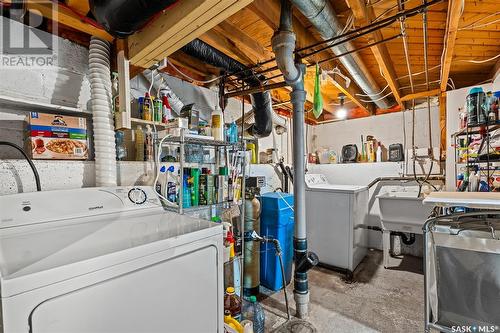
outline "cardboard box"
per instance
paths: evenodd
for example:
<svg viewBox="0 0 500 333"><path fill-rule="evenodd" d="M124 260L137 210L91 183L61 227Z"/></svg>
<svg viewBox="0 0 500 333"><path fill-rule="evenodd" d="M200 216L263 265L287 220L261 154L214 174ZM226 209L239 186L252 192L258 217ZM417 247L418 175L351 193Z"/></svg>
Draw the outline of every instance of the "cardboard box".
<svg viewBox="0 0 500 333"><path fill-rule="evenodd" d="M31 158L36 159L59 159L86 160L88 156L87 122L85 118L52 114L47 114L35 112L31 112L29 115L25 138L25 143L26 151L30 152Z"/></svg>

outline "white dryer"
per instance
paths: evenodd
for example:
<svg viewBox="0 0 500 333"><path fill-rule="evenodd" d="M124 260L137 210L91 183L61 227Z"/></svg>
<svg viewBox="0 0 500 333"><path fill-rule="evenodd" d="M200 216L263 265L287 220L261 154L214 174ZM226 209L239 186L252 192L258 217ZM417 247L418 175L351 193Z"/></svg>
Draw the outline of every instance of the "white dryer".
<svg viewBox="0 0 500 333"><path fill-rule="evenodd" d="M321 174L305 174L306 186L306 205L307 227L308 247L319 256L320 265L343 271L350 277L367 252L368 236L366 228L368 211L368 201L369 195L367 186L342 185L334 185L329 183L325 175Z"/></svg>
<svg viewBox="0 0 500 333"><path fill-rule="evenodd" d="M118 187L114 188L90 188L29 193L0 196L0 332L39 332L44 333L107 332L223 332L223 290L222 227L216 224L165 211L151 187Z"/></svg>

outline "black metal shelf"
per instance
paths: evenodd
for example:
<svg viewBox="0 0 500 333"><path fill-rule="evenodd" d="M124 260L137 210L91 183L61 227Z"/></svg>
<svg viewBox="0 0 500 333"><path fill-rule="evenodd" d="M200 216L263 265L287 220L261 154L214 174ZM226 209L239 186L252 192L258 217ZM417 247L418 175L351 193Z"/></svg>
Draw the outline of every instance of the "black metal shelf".
<svg viewBox="0 0 500 333"><path fill-rule="evenodd" d="M461 136L465 136L470 135L479 134L483 131L480 129L484 128L487 132L491 132L495 130L500 128L500 123L498 120L497 122L491 123L486 123L484 124L467 126L467 127L451 135L455 137Z"/></svg>

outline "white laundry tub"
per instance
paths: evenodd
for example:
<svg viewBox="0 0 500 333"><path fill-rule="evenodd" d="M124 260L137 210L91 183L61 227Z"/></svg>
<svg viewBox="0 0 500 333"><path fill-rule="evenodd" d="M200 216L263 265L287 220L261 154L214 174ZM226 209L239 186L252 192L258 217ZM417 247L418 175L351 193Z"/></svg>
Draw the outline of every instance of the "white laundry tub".
<svg viewBox="0 0 500 333"><path fill-rule="evenodd" d="M423 205L423 198L418 197L418 192L414 191L390 192L378 195L380 210L380 216L382 223L382 228L387 230L422 234L422 228L424 224L431 212L432 207Z"/></svg>
<svg viewBox="0 0 500 333"><path fill-rule="evenodd" d="M383 232L383 255L384 267L389 267L390 235L391 231L419 234L423 233L422 229L424 224L431 212L432 207L423 205L423 198L418 197L418 192L414 191L403 191L399 192L389 192L376 196L379 200L380 215Z"/></svg>

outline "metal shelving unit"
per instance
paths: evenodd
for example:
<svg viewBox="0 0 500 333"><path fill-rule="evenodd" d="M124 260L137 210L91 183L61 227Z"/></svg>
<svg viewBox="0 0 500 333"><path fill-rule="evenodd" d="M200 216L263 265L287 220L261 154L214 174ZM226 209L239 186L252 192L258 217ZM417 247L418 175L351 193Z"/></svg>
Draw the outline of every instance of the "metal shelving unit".
<svg viewBox="0 0 500 333"><path fill-rule="evenodd" d="M500 156L494 160L492 157L495 153L490 144L490 137L492 132L500 128L500 121L494 122L487 122L483 124L469 125L469 124L463 129L453 134L452 136L455 142L455 152L454 156L455 168L455 180L456 180L459 172L459 168L465 168L466 172L477 170L480 176L486 176L489 181L495 171L500 169ZM478 151L479 154L483 146L487 147L486 159L480 159L479 156L475 157L469 157L470 151L470 146L472 136L481 134L482 133L486 134ZM467 154L467 158L465 161L461 160L461 152ZM470 192L470 184L468 184L468 189ZM461 146L463 142L466 146Z"/></svg>
<svg viewBox="0 0 500 333"><path fill-rule="evenodd" d="M246 152L246 140L242 140L236 143L231 143L210 139L206 139L199 136L191 136L186 129L182 129L179 136L170 137L163 140L163 146L167 146L174 145L179 147L179 161L178 159L179 166L180 178L178 184L179 188L178 203L178 207L166 207L167 210L175 211L181 214L198 214L202 212L212 215L214 210L221 211L228 208L232 205L238 205L240 208L240 216L238 228L238 233L234 235L241 245L241 253L237 254L227 262L224 263L224 267L234 264L234 262L238 262L240 273L240 277L239 285L234 285L235 289L240 291L240 297L243 298L243 273L244 225L245 207L244 203L245 187L245 177L246 153L243 152L241 162L237 165L241 170L241 197L238 202L232 201L227 201L191 207L183 207L183 199L184 185L183 178L184 169L193 167L210 166L217 170L223 166L219 157L222 150L226 155L230 152L235 153L239 151ZM208 147L215 150L215 162L187 162L185 157L186 145L197 145L203 147Z"/></svg>

